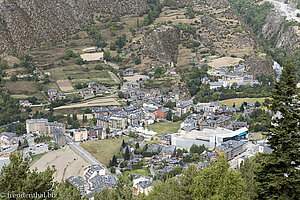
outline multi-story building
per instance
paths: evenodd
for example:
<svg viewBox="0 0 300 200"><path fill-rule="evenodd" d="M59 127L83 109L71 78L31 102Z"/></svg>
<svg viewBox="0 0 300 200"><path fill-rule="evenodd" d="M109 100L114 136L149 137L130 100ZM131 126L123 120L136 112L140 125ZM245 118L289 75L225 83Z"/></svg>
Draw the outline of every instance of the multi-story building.
<svg viewBox="0 0 300 200"><path fill-rule="evenodd" d="M91 127L89 132L89 136L93 138L97 138L101 137L99 138L104 139L106 136L105 132L103 131L103 127L101 126L95 126Z"/></svg>
<svg viewBox="0 0 300 200"><path fill-rule="evenodd" d="M0 134L0 143L1 147L5 148L15 144L17 144L18 140L18 138L15 133L5 132L4 132Z"/></svg>
<svg viewBox="0 0 300 200"><path fill-rule="evenodd" d="M229 140L216 147L215 151L220 155L220 154L224 153L226 155L227 161L231 160L238 155L239 155L245 151L245 147L243 146L247 143L246 142L233 140Z"/></svg>
<svg viewBox="0 0 300 200"><path fill-rule="evenodd" d="M87 129L75 129L75 131L74 129L72 133L73 135L73 140L77 142L82 141L84 141L88 139L88 133Z"/></svg>
<svg viewBox="0 0 300 200"><path fill-rule="evenodd" d="M53 130L53 137L56 143L61 147L65 146L66 144L66 136L62 131L61 129L57 129L57 128Z"/></svg>
<svg viewBox="0 0 300 200"><path fill-rule="evenodd" d="M52 137L54 133L54 130L57 129L61 130L63 134L64 132L65 134L66 129L66 125L62 123L52 122L48 122L46 123L45 124L45 134Z"/></svg>
<svg viewBox="0 0 300 200"><path fill-rule="evenodd" d="M104 130L109 127L109 116L101 116L97 118L97 126L102 126Z"/></svg>
<svg viewBox="0 0 300 200"><path fill-rule="evenodd" d="M109 128L114 130L115 129L123 129L125 128L127 124L126 122L126 118L115 116L113 116L109 118Z"/></svg>
<svg viewBox="0 0 300 200"><path fill-rule="evenodd" d="M26 120L26 130L28 134L33 133L39 134L40 135L44 135L46 133L46 129L45 124L49 122L48 121L47 119L30 119Z"/></svg>
<svg viewBox="0 0 300 200"><path fill-rule="evenodd" d="M96 107L98 108L93 108L94 114L95 112L95 117L97 118L101 116L104 116L109 114L109 110L105 107Z"/></svg>

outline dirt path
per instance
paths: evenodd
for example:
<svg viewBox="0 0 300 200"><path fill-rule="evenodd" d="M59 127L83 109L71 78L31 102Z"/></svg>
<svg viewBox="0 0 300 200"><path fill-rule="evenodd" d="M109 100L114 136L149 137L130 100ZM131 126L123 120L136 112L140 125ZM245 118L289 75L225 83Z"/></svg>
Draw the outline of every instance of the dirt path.
<svg viewBox="0 0 300 200"><path fill-rule="evenodd" d="M116 83L120 83L120 79L113 73L109 71L108 72L111 77Z"/></svg>
<svg viewBox="0 0 300 200"><path fill-rule="evenodd" d="M100 106L117 105L121 105L113 98L104 98L99 99L94 99L90 101L81 103L74 104L70 105L62 106L54 108L54 110L63 109L73 108L90 107Z"/></svg>

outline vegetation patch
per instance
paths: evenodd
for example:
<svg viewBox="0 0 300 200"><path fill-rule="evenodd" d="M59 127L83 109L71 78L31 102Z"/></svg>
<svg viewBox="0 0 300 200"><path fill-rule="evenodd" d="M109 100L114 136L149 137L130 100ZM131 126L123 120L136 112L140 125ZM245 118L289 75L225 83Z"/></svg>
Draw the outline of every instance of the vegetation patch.
<svg viewBox="0 0 300 200"><path fill-rule="evenodd" d="M110 163L109 162L113 156L114 155L119 153L121 144L122 144L123 138L120 138L116 139L111 139L101 140L83 143L81 144L79 144L93 156L98 160L105 165L107 165Z"/></svg>

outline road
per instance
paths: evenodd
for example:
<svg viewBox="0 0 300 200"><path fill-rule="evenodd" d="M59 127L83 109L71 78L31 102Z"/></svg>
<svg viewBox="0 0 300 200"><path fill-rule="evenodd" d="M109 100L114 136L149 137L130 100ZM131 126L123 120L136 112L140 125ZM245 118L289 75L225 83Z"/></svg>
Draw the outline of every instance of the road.
<svg viewBox="0 0 300 200"><path fill-rule="evenodd" d="M79 154L82 157L89 163L92 165L99 165L105 169L107 174L111 174L109 170L107 169L105 165L101 163L88 152L79 145L71 140L69 137L66 137L67 142L72 150Z"/></svg>
<svg viewBox="0 0 300 200"><path fill-rule="evenodd" d="M120 83L120 80L117 75L116 75L112 72L108 71L108 72L111 77L116 83Z"/></svg>
<svg viewBox="0 0 300 200"><path fill-rule="evenodd" d="M294 20L298 22L300 22L300 18L298 16L297 18L297 13L300 13L300 10L298 9L293 8L289 7L289 5L282 2L281 2L274 0L265 0L273 4L274 5L276 10L281 13L288 18L285 19L290 20Z"/></svg>
<svg viewBox="0 0 300 200"><path fill-rule="evenodd" d="M117 70L119 70L119 66L116 65L116 64L109 62L108 62L105 60L104 59L105 64L106 64L112 67Z"/></svg>

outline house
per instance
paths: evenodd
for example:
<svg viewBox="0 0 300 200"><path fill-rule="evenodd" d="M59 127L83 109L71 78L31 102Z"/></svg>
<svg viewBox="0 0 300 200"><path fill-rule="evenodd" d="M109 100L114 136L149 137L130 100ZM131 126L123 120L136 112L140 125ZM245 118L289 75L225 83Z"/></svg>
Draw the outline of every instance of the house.
<svg viewBox="0 0 300 200"><path fill-rule="evenodd" d="M101 191L96 191L100 193L104 188L113 188L118 183L113 175L100 175L98 174L88 180L88 182L92 190L93 189L99 190Z"/></svg>
<svg viewBox="0 0 300 200"><path fill-rule="evenodd" d="M247 127L248 125L248 123L246 122L241 122L235 121L231 123L231 124L233 128L233 130L236 130L240 128Z"/></svg>
<svg viewBox="0 0 300 200"><path fill-rule="evenodd" d="M97 88L98 86L98 84L94 82L90 82L89 84L88 82L88 88Z"/></svg>
<svg viewBox="0 0 300 200"><path fill-rule="evenodd" d="M32 106L32 102L31 104L28 100L19 100L19 105L23 107L31 107Z"/></svg>
<svg viewBox="0 0 300 200"><path fill-rule="evenodd" d="M51 137L53 137L54 131L56 129L58 129L62 131L62 133L65 133L66 129L66 125L62 123L52 122L49 122L45 123L45 135L47 135Z"/></svg>
<svg viewBox="0 0 300 200"><path fill-rule="evenodd" d="M144 120L147 125L151 125L154 124L155 120L154 121L153 117L149 116L150 117L146 117Z"/></svg>
<svg viewBox="0 0 300 200"><path fill-rule="evenodd" d="M37 135L41 135L45 134L46 130L44 129L46 129L45 124L49 122L48 121L47 119L30 119L26 120L26 128L27 134L34 133L39 134Z"/></svg>
<svg viewBox="0 0 300 200"><path fill-rule="evenodd" d="M18 138L15 133L8 132L4 132L0 134L0 145L5 148L6 147L8 147L18 143Z"/></svg>
<svg viewBox="0 0 300 200"><path fill-rule="evenodd" d="M131 76L134 75L134 70L130 68L128 68L124 70L123 73L125 75Z"/></svg>
<svg viewBox="0 0 300 200"><path fill-rule="evenodd" d="M162 146L158 144L152 144L148 146L147 152L155 152L160 153L162 149Z"/></svg>
<svg viewBox="0 0 300 200"><path fill-rule="evenodd" d="M48 92L49 97L53 95L56 96L58 94L58 90L56 89L49 89Z"/></svg>
<svg viewBox="0 0 300 200"><path fill-rule="evenodd" d="M193 104L191 103L187 103L183 102L185 103L178 103L180 104L176 106L175 109L178 113L179 111L180 116L191 111L191 109L193 106Z"/></svg>
<svg viewBox="0 0 300 200"><path fill-rule="evenodd" d="M93 177L97 175L105 175L107 174L105 168L101 167L103 166L97 165L93 165L86 167L84 170L84 177L87 181L88 180Z"/></svg>
<svg viewBox="0 0 300 200"><path fill-rule="evenodd" d="M156 111L158 119L159 118L161 118L166 119L168 111L169 111L169 108L164 108L160 109Z"/></svg>
<svg viewBox="0 0 300 200"><path fill-rule="evenodd" d="M75 142L84 141L88 139L88 133L87 129L79 128L81 129L74 129L72 133L71 134L73 138L73 139Z"/></svg>
<svg viewBox="0 0 300 200"><path fill-rule="evenodd" d="M124 111L127 115L134 111L138 109L137 108L133 106L126 106L124 107L123 108Z"/></svg>
<svg viewBox="0 0 300 200"><path fill-rule="evenodd" d="M211 90L219 88L223 86L224 87L226 87L228 85L224 82L209 82L210 88Z"/></svg>
<svg viewBox="0 0 300 200"><path fill-rule="evenodd" d="M161 152L160 154L161 154L163 159L169 159L175 155L176 153L176 146L172 145L169 146L165 147L164 147Z"/></svg>
<svg viewBox="0 0 300 200"><path fill-rule="evenodd" d="M91 98L95 96L94 89L92 88L86 88L80 91L81 96L85 99Z"/></svg>
<svg viewBox="0 0 300 200"><path fill-rule="evenodd" d="M64 93L60 92L59 94L58 92L57 98L61 100L66 99L66 95Z"/></svg>
<svg viewBox="0 0 300 200"><path fill-rule="evenodd" d="M152 178L148 176L142 175L134 175L133 178L133 184L134 194L136 195L140 193L144 193L146 196L152 189Z"/></svg>
<svg viewBox="0 0 300 200"><path fill-rule="evenodd" d="M204 84L206 84L210 82L210 79L207 77L203 77L202 79L201 77L201 82Z"/></svg>
<svg viewBox="0 0 300 200"><path fill-rule="evenodd" d="M56 128L55 130L54 128L53 135L54 139L58 146L59 145L61 147L65 146L66 144L66 136L62 131L62 130Z"/></svg>
<svg viewBox="0 0 300 200"><path fill-rule="evenodd" d="M221 108L220 107L218 103L216 102L212 102L208 103L198 103L196 106L196 110L197 112L201 112L201 110L208 113L215 113L217 109Z"/></svg>
<svg viewBox="0 0 300 200"><path fill-rule="evenodd" d="M103 127L101 126L94 126L90 128L89 132L89 136L92 138L99 138L103 139L107 136L106 135L103 130Z"/></svg>
<svg viewBox="0 0 300 200"><path fill-rule="evenodd" d="M81 177L79 176L72 176L66 179L66 181L70 183L72 186L77 188L81 193L81 195L85 195L87 190L89 189L89 183Z"/></svg>

